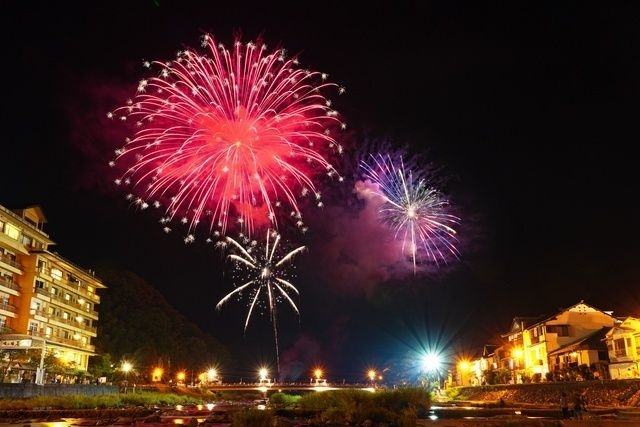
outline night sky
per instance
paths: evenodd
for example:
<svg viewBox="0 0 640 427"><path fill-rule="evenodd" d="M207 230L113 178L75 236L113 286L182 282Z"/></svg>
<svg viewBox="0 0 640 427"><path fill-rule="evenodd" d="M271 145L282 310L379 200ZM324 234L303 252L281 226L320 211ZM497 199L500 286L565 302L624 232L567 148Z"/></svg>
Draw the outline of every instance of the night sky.
<svg viewBox="0 0 640 427"><path fill-rule="evenodd" d="M325 365L329 378L359 378L368 366L407 369L420 352L432 349L451 355L473 353L508 328L512 317L550 314L581 301L619 315L640 315L640 225L640 208L636 153L640 57L639 8L631 2L591 5L581 2L374 2L367 8L346 2L239 2L140 0L96 2L81 7L72 2L3 2L4 75L3 102L3 176L0 204L12 209L39 203L50 221L45 227L61 255L87 268L105 261L137 273L160 291L177 310L232 348L246 364L274 363L273 332L267 316L256 316L243 335L246 306L232 302L217 312L214 305L233 288L223 256L201 240L185 246L181 232L165 235L154 212L135 210L108 177L107 163L122 142L120 130L105 115L133 95L138 80L148 75L141 65L144 60L171 60L183 46L197 47L204 31L229 44L237 33L247 42L261 35L270 46L282 45L304 65L329 74L329 79L347 88L334 105L350 127L344 145L353 156L364 153L372 141L400 145L441 167L448 195L462 221L459 231L461 259L417 275L384 256L384 239L370 229L348 186L327 185L324 210L304 211L311 228L303 242L309 250L296 260L300 318L285 305L278 306L282 376L306 376L314 364Z"/></svg>

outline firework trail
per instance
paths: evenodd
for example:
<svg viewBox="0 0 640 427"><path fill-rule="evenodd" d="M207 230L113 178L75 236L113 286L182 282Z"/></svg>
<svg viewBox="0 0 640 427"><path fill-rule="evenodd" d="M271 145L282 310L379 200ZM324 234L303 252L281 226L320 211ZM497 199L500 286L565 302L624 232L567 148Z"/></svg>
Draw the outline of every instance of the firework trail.
<svg viewBox="0 0 640 427"><path fill-rule="evenodd" d="M382 198L383 202L378 211L380 221L394 231L396 239L401 240L402 252L411 258L415 272L419 263L430 261L437 265L448 260L452 257L459 258L459 252L456 246L457 240L455 227L461 219L448 213L449 202L434 185L426 173L413 170L410 165L406 165L402 155L397 155L395 159L389 154L370 154L369 162L362 160L360 166L366 179L370 180L374 185L371 191Z"/></svg>
<svg viewBox="0 0 640 427"><path fill-rule="evenodd" d="M298 198L308 195L313 196L316 204L321 205L320 194L314 181L320 174L342 179L330 161L330 157L343 151L334 136L335 130L345 127L324 92L334 88L338 94L345 90L326 80L327 74L299 68L297 58L286 58L284 49L269 50L261 41L242 44L238 38L230 49L218 44L210 34L204 34L201 45L207 53L201 54L192 49L181 50L174 61L145 62L146 68L159 67L158 75L139 81L136 96L107 116L134 125L135 132L116 153L110 164L118 169L116 184L131 186L127 197L143 209L153 206L166 209L161 222L167 232L171 230L168 225L174 218L189 227L186 241L193 241L195 227L203 221L209 224L209 231L225 236L232 226L248 236L258 229L277 228L277 215L292 216L299 227L303 227ZM278 207L289 207L283 214Z"/></svg>
<svg viewBox="0 0 640 427"><path fill-rule="evenodd" d="M218 310L234 296L242 298L247 294L249 302L249 308L244 327L245 333L254 310L261 304L265 303L269 313L274 332L277 364L279 372L279 351L277 321L277 303L284 301L288 302L295 312L299 315L298 307L290 295L291 292L299 296L299 290L290 282L292 274L288 268L294 257L306 249L305 246L301 246L283 255L279 245L281 237L279 233L268 229L263 249L254 241L249 242L246 247L230 237L226 237L227 242L237 253L231 254L227 257L235 263L235 275L245 281L242 285L238 286L219 301L216 306Z"/></svg>

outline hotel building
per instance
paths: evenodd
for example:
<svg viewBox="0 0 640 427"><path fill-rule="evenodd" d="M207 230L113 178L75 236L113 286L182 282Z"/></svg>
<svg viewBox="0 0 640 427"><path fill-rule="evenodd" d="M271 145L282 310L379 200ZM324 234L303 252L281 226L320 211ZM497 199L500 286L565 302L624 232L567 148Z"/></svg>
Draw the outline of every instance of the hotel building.
<svg viewBox="0 0 640 427"><path fill-rule="evenodd" d="M100 301L97 291L106 288L92 271L79 267L49 248L55 244L43 230L46 219L41 208L37 205L13 211L0 205L0 349L23 349L35 348L42 349L42 354L53 354L71 368L87 371L89 357L95 355L95 349L91 342L96 337L97 307ZM36 374L36 382L43 383L42 361L39 381Z"/></svg>

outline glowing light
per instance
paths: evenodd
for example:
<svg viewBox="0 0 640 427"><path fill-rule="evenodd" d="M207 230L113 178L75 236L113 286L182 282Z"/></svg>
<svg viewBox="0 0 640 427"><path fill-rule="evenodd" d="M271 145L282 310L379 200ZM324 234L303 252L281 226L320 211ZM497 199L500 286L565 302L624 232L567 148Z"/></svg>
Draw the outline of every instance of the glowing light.
<svg viewBox="0 0 640 427"><path fill-rule="evenodd" d="M148 68L158 67L156 74L139 82L136 95L122 106L107 115L115 120L131 124L136 131L116 153L115 159L109 163L119 171L115 183L130 186L128 198L142 209L164 206L165 214L161 221L166 232L171 230L167 223L175 219L189 227L186 243L194 241L193 231L201 221L208 222L209 232L226 234L230 226L239 227L238 231L250 235L256 228L277 227L278 207L287 204L296 218L301 217L298 198L310 193L320 205L320 194L314 181L322 175L341 179L329 158L343 151L334 134L344 125L324 93L334 88L338 94L345 91L326 80L326 74L298 67L298 58L287 58L284 48L269 51L262 41L243 43L237 39L229 50L206 33L203 40L204 55L191 48L179 51L176 60L147 62Z"/></svg>
<svg viewBox="0 0 640 427"><path fill-rule="evenodd" d="M158 367L155 367L152 374L152 378L154 382L158 382L162 380L162 377L164 373L164 371L162 368Z"/></svg>
<svg viewBox="0 0 640 427"><path fill-rule="evenodd" d="M459 252L456 246L457 240L455 227L461 219L448 213L449 202L435 186L429 175L406 164L402 155L370 154L369 162L361 161L360 166L364 173L364 178L370 180L378 189L373 192L385 200L379 211L380 221L394 231L396 239L402 240L402 252L411 258L415 272L418 263L429 261L437 265L450 259L459 257Z"/></svg>
<svg viewBox="0 0 640 427"><path fill-rule="evenodd" d="M268 369L264 367L262 367L258 369L259 381L262 383L266 381L268 377L269 373Z"/></svg>
<svg viewBox="0 0 640 427"><path fill-rule="evenodd" d="M440 367L442 362L440 356L435 353L429 353L424 355L422 359L422 364L423 368L427 371L438 371Z"/></svg>
<svg viewBox="0 0 640 427"><path fill-rule="evenodd" d="M289 293L299 294L298 290L291 281L290 263L296 255L305 250L305 246L301 246L281 255L280 246L281 235L274 231L267 230L264 246L260 247L256 241L248 241L246 247L230 237L225 238L232 250L237 252L228 256L235 264L235 277L245 282L238 286L219 301L216 306L218 310L233 297L237 296L241 299L245 294L249 296L249 308L244 327L245 332L255 308L265 302L260 298L265 297L266 302L274 332L277 362L279 370L279 358L277 320L277 303L284 301L288 302L298 316L300 311Z"/></svg>

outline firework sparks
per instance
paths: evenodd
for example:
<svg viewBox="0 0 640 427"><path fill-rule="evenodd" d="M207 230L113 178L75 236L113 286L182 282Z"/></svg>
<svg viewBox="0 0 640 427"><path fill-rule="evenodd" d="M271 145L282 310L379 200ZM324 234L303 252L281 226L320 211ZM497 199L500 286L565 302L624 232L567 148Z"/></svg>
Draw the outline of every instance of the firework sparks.
<svg viewBox="0 0 640 427"><path fill-rule="evenodd" d="M279 367L278 335L277 326L277 303L285 301L292 307L296 314L300 314L297 306L290 294L299 295L299 290L290 282L292 274L289 268L295 256L305 250L306 246L301 246L282 255L280 244L280 234L268 229L263 249L256 241L251 241L245 246L230 237L226 237L227 244L238 253L229 254L228 258L235 263L235 276L246 281L241 285L237 287L218 302L215 309L219 309L234 296L241 299L247 294L249 302L249 308L244 327L245 332L254 310L262 304L266 304L274 332L277 362Z"/></svg>
<svg viewBox="0 0 640 427"><path fill-rule="evenodd" d="M327 74L299 68L297 58L286 58L284 49L268 50L262 42L242 44L238 39L230 50L217 43L211 35L204 34L202 46L208 54L200 54L191 49L180 51L175 60L167 62L156 61L143 63L148 68L159 67L158 75L139 81L136 95L123 106L108 114L110 118L135 125L135 132L116 153L115 159L110 164L118 169L116 184L132 186L128 197L141 207L163 207L166 211L161 221L170 232L169 221L176 219L190 227L185 241L193 241L194 228L202 221L209 223L209 230L225 235L231 226L237 226L240 232L249 235L257 229L276 227L281 206L288 206L286 215L294 218L303 227L298 200L308 193L321 206L320 194L313 180L323 174L342 180L329 158L343 151L333 132L345 126L324 93L331 88L342 94L343 89L327 81Z"/></svg>
<svg viewBox="0 0 640 427"><path fill-rule="evenodd" d="M460 219L448 213L449 202L432 183L427 174L415 171L406 164L400 154L395 161L391 155L370 154L370 162L361 161L360 166L364 173L364 177L376 185L374 192L384 200L378 212L381 221L393 230L396 238L402 241L402 251L411 258L415 272L419 263L429 261L437 265L454 257L459 258L455 226L459 224Z"/></svg>

